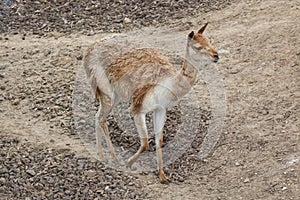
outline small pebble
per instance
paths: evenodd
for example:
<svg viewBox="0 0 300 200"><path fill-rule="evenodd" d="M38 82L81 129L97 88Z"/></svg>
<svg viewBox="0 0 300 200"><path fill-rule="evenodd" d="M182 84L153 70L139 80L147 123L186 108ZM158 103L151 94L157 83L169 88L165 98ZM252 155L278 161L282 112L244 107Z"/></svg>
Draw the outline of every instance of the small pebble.
<svg viewBox="0 0 300 200"><path fill-rule="evenodd" d="M29 170L31 169L25 171L27 172L27 173L32 176L35 176L36 174L34 170Z"/></svg>
<svg viewBox="0 0 300 200"><path fill-rule="evenodd" d="M282 191L288 190L287 189L287 187L285 185L283 188L282 186Z"/></svg>
<svg viewBox="0 0 300 200"><path fill-rule="evenodd" d="M11 104L16 106L17 105L21 102L20 101L19 99L14 99L16 100L13 100Z"/></svg>
<svg viewBox="0 0 300 200"><path fill-rule="evenodd" d="M247 183L251 180L249 178L245 178L244 183Z"/></svg>
<svg viewBox="0 0 300 200"><path fill-rule="evenodd" d="M3 177L0 178L0 183L3 184L6 182L6 179Z"/></svg>
<svg viewBox="0 0 300 200"><path fill-rule="evenodd" d="M127 24L132 22L131 21L129 18L125 17L123 21L125 21L123 22Z"/></svg>

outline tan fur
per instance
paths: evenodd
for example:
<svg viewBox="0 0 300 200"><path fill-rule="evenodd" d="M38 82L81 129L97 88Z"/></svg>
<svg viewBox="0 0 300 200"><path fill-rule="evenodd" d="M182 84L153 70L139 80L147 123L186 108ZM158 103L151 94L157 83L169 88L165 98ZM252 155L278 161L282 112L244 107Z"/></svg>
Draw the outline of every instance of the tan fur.
<svg viewBox="0 0 300 200"><path fill-rule="evenodd" d="M150 91L150 90L154 88L155 85L151 84L147 84L149 85L145 85L135 90L132 96L132 113L135 114L139 113L140 112L142 107L143 101L145 97Z"/></svg>
<svg viewBox="0 0 300 200"><path fill-rule="evenodd" d="M143 138L143 140L142 138L143 142L145 145L142 150L142 152L149 150L149 147L148 138Z"/></svg>
<svg viewBox="0 0 300 200"><path fill-rule="evenodd" d="M93 71L94 69L92 67L88 67L91 65L91 61L92 55L91 55L94 50L95 46L99 43L95 43L89 47L88 48L83 58L84 63L83 64L85 68L86 73L88 78L90 78L90 82L92 89L94 95L96 99L99 99L101 95L101 91L98 87L97 84L96 79L92 77Z"/></svg>
<svg viewBox="0 0 300 200"><path fill-rule="evenodd" d="M188 65L191 65L187 59L185 59L182 67L181 72L182 77L185 77L191 87L194 83L196 78L196 69L194 68L189 68Z"/></svg>
<svg viewBox="0 0 300 200"><path fill-rule="evenodd" d="M208 51L211 55L212 56L218 56L218 54L216 50L212 47L209 40L201 34L200 33L196 33L194 36L194 40L198 42L202 47L208 50Z"/></svg>
<svg viewBox="0 0 300 200"><path fill-rule="evenodd" d="M138 68L145 67L148 63L155 64L160 67L162 65L164 69L159 72L165 72L169 69L171 69L171 64L160 54L162 53L155 51L157 50L146 48L142 48L144 49L139 49L129 52L126 53L120 57L108 67L107 72L113 82L119 81L123 76L131 72L138 70ZM161 74L157 74L158 78L168 74L159 73ZM159 69L155 69L153 70L158 70ZM152 69L151 71L154 72Z"/></svg>
<svg viewBox="0 0 300 200"><path fill-rule="evenodd" d="M93 50L94 50L94 46L98 43L95 43L89 47L88 48L86 51L86 52L83 58L84 61L84 65L86 70L87 76L90 77L92 72L91 70L92 70L91 68L87 67L89 64L89 57L90 57Z"/></svg>
<svg viewBox="0 0 300 200"><path fill-rule="evenodd" d="M159 178L164 183L167 179L163 170L162 150L163 138L162 132L166 113L166 108L173 106L182 97L187 94L195 82L197 73L197 69L189 62L190 58L190 51L194 51L198 55L203 55L210 58L214 62L218 61L218 53L211 45L208 39L202 35L207 25L206 23L197 33L191 32L188 37L185 60L181 69L178 72L163 55L154 49L148 48L138 48L135 44L131 44L124 40L114 37L104 40L89 47L84 57L84 66L95 97L100 100L101 106L96 114L96 127L97 145L99 157L103 159L103 154L101 140L101 134L104 134L113 157L116 157L109 135L106 123L106 117L112 109L118 102L125 101L131 101L132 105L132 112L134 116L135 124L139 133L141 145L139 149L133 156L128 159L127 164L130 167L138 158L141 153L149 149L147 128L145 118L146 113L153 111L154 123L158 168ZM101 123L97 123L98 119Z"/></svg>

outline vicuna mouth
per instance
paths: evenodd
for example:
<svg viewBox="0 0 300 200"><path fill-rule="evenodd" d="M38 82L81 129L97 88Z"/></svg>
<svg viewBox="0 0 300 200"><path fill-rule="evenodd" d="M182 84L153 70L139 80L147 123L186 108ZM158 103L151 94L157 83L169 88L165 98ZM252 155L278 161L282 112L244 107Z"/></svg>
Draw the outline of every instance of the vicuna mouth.
<svg viewBox="0 0 300 200"><path fill-rule="evenodd" d="M213 62L216 62L214 63L218 62L219 58L218 56L213 56Z"/></svg>

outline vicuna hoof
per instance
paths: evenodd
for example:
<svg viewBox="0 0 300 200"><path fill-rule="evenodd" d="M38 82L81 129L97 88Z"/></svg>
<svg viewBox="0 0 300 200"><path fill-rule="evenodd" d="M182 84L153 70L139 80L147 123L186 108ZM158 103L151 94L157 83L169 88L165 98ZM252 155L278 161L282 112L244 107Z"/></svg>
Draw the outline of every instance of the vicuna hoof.
<svg viewBox="0 0 300 200"><path fill-rule="evenodd" d="M126 168L132 171L136 171L137 169L138 168L134 167L130 161L125 161L125 164Z"/></svg>
<svg viewBox="0 0 300 200"><path fill-rule="evenodd" d="M161 183L166 184L170 181L168 179L163 172L161 173L159 173L159 178Z"/></svg>

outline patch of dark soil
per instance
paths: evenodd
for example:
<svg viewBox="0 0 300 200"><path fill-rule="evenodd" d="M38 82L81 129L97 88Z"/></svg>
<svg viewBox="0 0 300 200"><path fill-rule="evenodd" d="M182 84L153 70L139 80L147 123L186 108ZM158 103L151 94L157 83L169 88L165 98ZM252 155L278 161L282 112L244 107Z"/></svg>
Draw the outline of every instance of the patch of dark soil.
<svg viewBox="0 0 300 200"><path fill-rule="evenodd" d="M146 26L166 25L171 24L176 20L190 16L196 16L200 13L223 8L230 4L231 0L223 0L219 1L203 0L199 1L195 0L181 0L159 1L154 0L148 1L137 0L133 1L106 0L104 1L84 1L54 0L50 1L36 0L21 1L11 0L4 0L0 6L0 32L24 33L29 32L42 35L54 31L66 33L77 32L89 33L100 32L118 32Z"/></svg>
<svg viewBox="0 0 300 200"><path fill-rule="evenodd" d="M145 197L142 184L136 177L120 172L108 168L100 162L82 157L77 157L68 150L60 149L55 149L39 146L34 146L29 143L21 143L16 139L9 137L1 137L0 150L1 157L0 178L0 197L11 199L23 199L27 197L31 199L59 199L63 198L78 199L140 199Z"/></svg>

